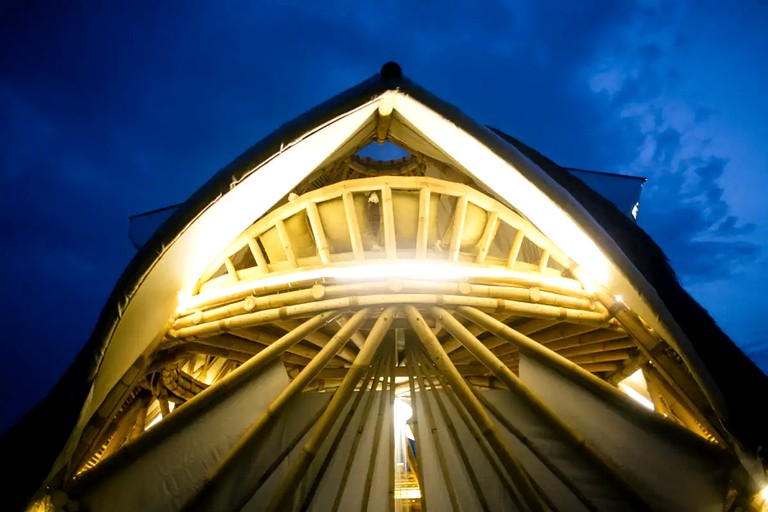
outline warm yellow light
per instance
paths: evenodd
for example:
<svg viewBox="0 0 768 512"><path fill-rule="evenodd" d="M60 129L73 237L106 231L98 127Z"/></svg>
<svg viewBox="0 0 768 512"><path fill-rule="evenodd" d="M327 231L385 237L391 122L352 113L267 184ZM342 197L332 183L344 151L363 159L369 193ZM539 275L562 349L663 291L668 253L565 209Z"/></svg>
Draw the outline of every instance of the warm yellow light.
<svg viewBox="0 0 768 512"><path fill-rule="evenodd" d="M647 385L642 370L637 370L618 384L619 389L646 408L653 411L655 408L653 403L647 390Z"/></svg>
<svg viewBox="0 0 768 512"><path fill-rule="evenodd" d="M201 293L193 296L183 292L178 293L178 305L177 312L181 313L197 307L201 304L220 299L226 296L258 288L286 285L293 282L302 282L325 279L332 279L344 282L398 279L428 281L458 281L475 278L482 279L527 278L527 274L499 268L487 267L480 265L467 265L434 261L398 261L394 262L323 267L310 270L293 272L247 281L241 281L226 287ZM568 280L557 281L560 286L568 286ZM573 281L572 286L576 291L579 285Z"/></svg>
<svg viewBox="0 0 768 512"><path fill-rule="evenodd" d="M763 500L768 501L768 485L766 485L762 490L760 494Z"/></svg>

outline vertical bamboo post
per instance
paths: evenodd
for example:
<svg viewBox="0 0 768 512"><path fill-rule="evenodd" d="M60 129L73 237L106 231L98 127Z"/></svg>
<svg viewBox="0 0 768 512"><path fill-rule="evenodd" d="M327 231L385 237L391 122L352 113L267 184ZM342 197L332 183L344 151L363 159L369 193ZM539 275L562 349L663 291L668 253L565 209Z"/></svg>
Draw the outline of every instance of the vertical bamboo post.
<svg viewBox="0 0 768 512"><path fill-rule="evenodd" d="M518 491L521 495L526 509L534 511L545 511L545 506L532 485L529 476L501 437L487 413L477 399L467 383L463 379L451 361L417 309L413 306L406 306L407 319L429 354L432 361L445 376L449 383L454 389L457 395L472 417L508 472Z"/></svg>
<svg viewBox="0 0 768 512"><path fill-rule="evenodd" d="M206 502L213 496L218 483L222 481L233 471L237 469L238 464L247 453L249 448L257 444L264 429L282 410L284 406L310 382L318 374L363 322L369 312L368 307L359 311L346 323L320 352L279 395L255 423L251 425L229 452L203 482L201 487L185 504L181 509L186 511L199 510L207 510L211 508ZM243 488L239 508L243 507L253 494L252 490ZM279 340L255 357L258 357L281 341Z"/></svg>
<svg viewBox="0 0 768 512"><path fill-rule="evenodd" d="M437 453L437 461L440 466L440 471L443 475L443 480L448 491L448 498L450 501L452 510L460 510L458 501L456 497L451 480L451 475L448 469L448 464L445 458L445 454L441 440L440 431L435 420L435 416L432 411L432 404L429 403L429 395L436 394L435 388L430 386L430 390L428 391L416 357L409 358L410 364L410 371L416 376L416 380L419 384L419 387L422 391L421 395L423 399L421 403L424 404L424 412L427 416L432 427L432 439L435 444L435 450ZM409 346L411 354L415 352L414 348ZM446 422L451 421L448 417L444 415ZM470 466L467 471L473 471Z"/></svg>
<svg viewBox="0 0 768 512"><path fill-rule="evenodd" d="M449 261L458 261L461 246L461 242L466 216L468 205L468 197L466 194L459 197L456 204L454 213L452 233L449 248Z"/></svg>
<svg viewBox="0 0 768 512"><path fill-rule="evenodd" d="M389 458L388 471L389 475L388 496L388 508L389 512L394 512L395 473L395 443L394 406L396 382L396 368L398 364L397 339L397 333L392 345L393 358L390 376L388 399L391 409L391 419L389 423Z"/></svg>
<svg viewBox="0 0 768 512"><path fill-rule="evenodd" d="M434 306L431 311L444 323L447 330L457 339L484 365L513 392L522 399L535 411L557 430L561 437L573 449L585 457L606 475L629 502L642 507L649 507L643 498L624 477L616 466L601 454L582 436L577 433L543 402L494 354L478 340L457 320L448 311ZM458 308L463 315L479 323L495 334L502 335L505 331L498 328L496 320L477 310L472 310L472 317L468 316L470 308ZM514 339L523 338L538 346L534 341L516 332ZM518 345L522 351L525 344ZM548 350L540 346L540 350ZM484 316L479 317L475 312ZM507 329L513 330L500 324Z"/></svg>
<svg viewBox="0 0 768 512"><path fill-rule="evenodd" d="M520 252L525 236L524 230L519 229L516 234L513 240L507 262L507 268L512 269L516 263Z"/></svg>
<svg viewBox="0 0 768 512"><path fill-rule="evenodd" d="M383 427L384 419L388 397L388 393L386 389L389 383L388 381L393 371L393 363L394 345L392 351L386 358L387 363L381 385L381 394L379 398L379 406L371 451L371 455L363 491L363 497L361 510L367 511L372 483L378 457L380 438Z"/></svg>
<svg viewBox="0 0 768 512"><path fill-rule="evenodd" d="M336 434L330 448L321 465L300 508L301 511L308 510L311 503L323 477L334 456L361 401L365 390L371 381L376 382L378 378L379 370L382 364L378 363L375 372L372 367L367 370L362 380L359 392L355 397ZM312 426L322 417L319 415L312 421ZM344 482L339 482L339 490L344 486Z"/></svg>
<svg viewBox="0 0 768 512"><path fill-rule="evenodd" d="M397 258L396 235L395 218L393 206L392 189L387 184L381 189L382 198L380 206L382 214L382 228L384 231L384 241L386 254L388 259L393 260Z"/></svg>
<svg viewBox="0 0 768 512"><path fill-rule="evenodd" d="M329 248L317 206L315 202L309 202L307 205L306 212L310 225L311 231L315 240L316 248L322 264L327 266L330 262L330 253Z"/></svg>
<svg viewBox="0 0 768 512"><path fill-rule="evenodd" d="M489 213L485 228L480 240L477 245L477 250L475 258L475 263L484 263L499 226L499 217L497 211L491 211Z"/></svg>
<svg viewBox="0 0 768 512"><path fill-rule="evenodd" d="M508 495L515 504L517 508L522 508L519 498L510 484L508 478L503 472L498 463L496 458L492 455L482 436L477 427L468 416L464 408L459 401L455 393L445 380L445 379L438 371L435 375L435 377L445 391L454 408L458 413L460 418L470 432L484 456L493 469L503 486ZM429 356L425 353L425 358Z"/></svg>
<svg viewBox="0 0 768 512"><path fill-rule="evenodd" d="M415 377L413 373L409 371L409 388L411 400L413 433L416 447L416 458L417 462L416 467L417 480L419 481L419 486L421 493L421 506L422 512L427 512L427 503L424 485L423 470L424 466L423 461L423 447L424 437L420 435L420 424L419 419L420 415L416 400L415 383ZM406 357L409 359L412 357L409 353ZM408 364L409 366L413 363L409 360ZM406 347L409 345L406 340Z"/></svg>
<svg viewBox="0 0 768 512"><path fill-rule="evenodd" d="M269 505L268 510L279 512L288 509L296 486L303 477L307 468L314 458L336 419L346 404L362 374L368 369L379 346L394 319L395 307L389 307L384 310L375 323L354 362L332 399L327 409L318 422L315 429L301 451L296 461ZM363 314L357 313L342 329L352 326L351 331L355 331L369 310L365 309Z"/></svg>
<svg viewBox="0 0 768 512"><path fill-rule="evenodd" d="M360 229L355 208L354 199L352 193L348 191L343 191L342 197L347 224L350 237L350 242L353 252L355 261L361 261L365 259L364 254L364 248Z"/></svg>
<svg viewBox="0 0 768 512"><path fill-rule="evenodd" d="M371 389L367 396L354 438L350 449L342 476L339 482L337 491L332 508L333 512L337 511L346 488L346 484L354 461L359 443L366 424L369 412L374 400L374 394L381 376L381 371L384 369L382 360L384 356L380 354L377 359L379 359L375 373L371 382ZM360 391L360 397L367 392L367 383ZM354 410L349 412L354 414Z"/></svg>
<svg viewBox="0 0 768 512"><path fill-rule="evenodd" d="M416 259L422 260L426 258L429 234L430 216L433 212L430 212L430 190L426 186L420 189L418 221L416 239Z"/></svg>

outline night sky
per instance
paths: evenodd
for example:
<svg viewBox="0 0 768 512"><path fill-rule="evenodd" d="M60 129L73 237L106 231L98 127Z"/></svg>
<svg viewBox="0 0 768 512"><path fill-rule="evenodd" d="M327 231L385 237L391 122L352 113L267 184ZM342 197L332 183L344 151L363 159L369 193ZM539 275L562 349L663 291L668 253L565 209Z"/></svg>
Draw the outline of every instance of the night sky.
<svg viewBox="0 0 768 512"><path fill-rule="evenodd" d="M47 2L11 0L0 5L0 264L5 282L0 295L3 359L0 381L0 431L4 431L53 386L87 338L114 283L135 252L127 236L129 216L185 200L216 171L282 123L377 72L384 61L397 60L407 76L478 121L504 130L565 166L646 176L638 221L663 247L687 289L708 309L721 326L764 371L768 371L768 328L765 324L768 235L765 195L768 187L768 2L644 1L484 2L484 7L453 6L448 2L297 2L183 2Z"/></svg>

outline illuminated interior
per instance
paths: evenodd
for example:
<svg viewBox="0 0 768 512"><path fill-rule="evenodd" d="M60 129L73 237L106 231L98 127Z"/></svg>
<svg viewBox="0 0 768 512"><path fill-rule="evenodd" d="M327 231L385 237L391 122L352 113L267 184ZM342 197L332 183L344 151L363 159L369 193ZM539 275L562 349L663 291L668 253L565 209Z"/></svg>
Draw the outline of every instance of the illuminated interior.
<svg viewBox="0 0 768 512"><path fill-rule="evenodd" d="M579 441L567 416L542 403L547 383L590 394L586 402L617 409L639 428L706 453L718 453L730 440L714 417L695 354L643 281L619 271L611 248L599 247L571 217L506 161L411 96L388 91L339 118L309 132L231 186L231 190L203 209L144 277L112 332L100 372L57 473L82 495L103 493L95 484L167 440L184 435L185 423L202 420L219 399L279 366L267 383L277 390L263 413L242 433L241 444L258 448L276 423L288 422L299 396L323 405L286 427L284 438L304 450L287 469L290 452L287 448L241 497L242 509L281 466L286 471L285 483L270 492L270 510L280 510L297 492L307 505L326 491L323 471L337 471L342 483L328 498L329 509L345 509L345 482L361 481L363 503L374 502L379 484L398 511L421 510L426 500L444 494L452 506L462 500L449 483L458 463L480 504L507 503L524 508L543 503L552 509L561 491L589 510L595 498L584 495L563 470L522 435L500 397L512 391L569 446L576 446L623 500L643 501L599 450ZM235 446L218 466L207 467L206 483L183 501L191 511L209 503L212 485L224 481L241 454ZM555 498L518 466L516 442L557 479ZM371 158L370 146L395 144L404 156L393 160ZM485 488L484 474L498 480L501 499ZM437 479L444 483L444 493L426 488ZM354 470L362 459L371 463L363 470ZM464 448L470 438L478 448Z"/></svg>

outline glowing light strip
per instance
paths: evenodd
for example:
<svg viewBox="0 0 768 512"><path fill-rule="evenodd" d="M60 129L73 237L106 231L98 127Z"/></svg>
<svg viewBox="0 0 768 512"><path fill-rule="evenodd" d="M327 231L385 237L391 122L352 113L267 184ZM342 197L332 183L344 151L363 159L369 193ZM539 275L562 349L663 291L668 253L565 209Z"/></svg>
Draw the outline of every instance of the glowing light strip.
<svg viewBox="0 0 768 512"><path fill-rule="evenodd" d="M627 385L620 382L619 388L626 394L644 407L650 410L655 410L654 404L649 400L641 394Z"/></svg>
<svg viewBox="0 0 768 512"><path fill-rule="evenodd" d="M526 278L531 276L521 272L512 271L497 267L487 267L479 265L469 265L432 261L400 261L394 262L322 267L309 270L292 272L249 281L241 281L224 288L191 296L180 291L177 313L194 309L202 304L218 300L230 295L258 288L286 285L290 283L326 279L332 279L340 281L354 281L400 279L411 279L441 281L453 281L477 278ZM575 280L571 286L575 291L581 289ZM569 282L564 280L559 286L568 286Z"/></svg>

